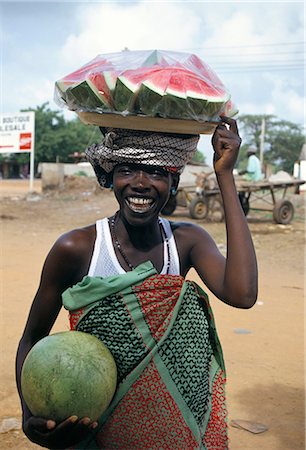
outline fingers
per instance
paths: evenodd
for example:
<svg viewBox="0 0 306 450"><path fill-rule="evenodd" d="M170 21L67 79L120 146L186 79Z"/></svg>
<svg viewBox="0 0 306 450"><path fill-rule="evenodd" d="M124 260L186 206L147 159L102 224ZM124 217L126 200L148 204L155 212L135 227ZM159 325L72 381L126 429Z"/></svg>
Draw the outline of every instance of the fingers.
<svg viewBox="0 0 306 450"><path fill-rule="evenodd" d="M95 421L91 421L90 417L85 417L80 419L76 416L71 416L57 426L57 431L65 430L69 429L73 429L74 431L83 432L81 431L86 430L89 428L94 428L99 424Z"/></svg>
<svg viewBox="0 0 306 450"><path fill-rule="evenodd" d="M42 418L32 417L28 422L28 428L30 428L34 431L40 434L60 433L65 430L65 432L75 430L80 431L85 430L89 428L94 429L99 424L95 421L91 421L90 417L85 417L79 420L78 416L71 416L62 422L58 424L52 420L46 420Z"/></svg>
<svg viewBox="0 0 306 450"><path fill-rule="evenodd" d="M235 119L227 117L228 116L220 116L221 120L229 126L230 131L234 132L235 134L239 135L239 133L237 123Z"/></svg>
<svg viewBox="0 0 306 450"><path fill-rule="evenodd" d="M28 420L27 424L27 428L28 428L39 433L46 433L55 428L56 424L53 420L47 420L42 418L36 417L32 417Z"/></svg>
<svg viewBox="0 0 306 450"><path fill-rule="evenodd" d="M71 416L57 425L53 420L46 420L42 418L32 417L27 420L24 429L25 434L34 442L44 447L62 449L69 447L82 440L87 436L89 432L96 428L99 424L95 421L91 421L90 417L85 417L79 420L78 416Z"/></svg>

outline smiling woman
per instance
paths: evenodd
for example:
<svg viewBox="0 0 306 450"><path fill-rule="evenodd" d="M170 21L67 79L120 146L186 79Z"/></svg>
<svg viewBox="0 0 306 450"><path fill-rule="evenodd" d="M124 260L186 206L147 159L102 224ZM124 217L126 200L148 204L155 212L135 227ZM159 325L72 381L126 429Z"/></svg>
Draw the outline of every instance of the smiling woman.
<svg viewBox="0 0 306 450"><path fill-rule="evenodd" d="M84 448L153 449L168 448L199 449L228 449L225 396L225 371L221 349L207 295L198 285L184 279L190 268L194 268L204 283L221 301L238 308L250 308L255 303L257 294L257 265L252 240L237 194L232 173L238 154L241 141L235 120L222 116L222 121L216 128L212 140L215 153L214 167L223 199L227 232L227 257L223 256L210 236L202 227L188 223L173 223L159 216L161 211L178 184L180 173L197 149L199 136L114 129L104 130L102 142L87 148L86 154L94 169L100 184L113 189L119 208L114 216L102 218L95 223L84 228L72 230L59 238L50 251L43 268L41 279L18 350L17 361L17 379L23 410L23 430L30 440L48 448ZM20 389L20 373L25 356L36 342L48 334L62 306L69 310L71 329L93 334L101 339L113 354L118 370L118 383L115 395L107 411L95 422L92 418L72 416L57 424L52 417L34 417L24 401Z"/></svg>

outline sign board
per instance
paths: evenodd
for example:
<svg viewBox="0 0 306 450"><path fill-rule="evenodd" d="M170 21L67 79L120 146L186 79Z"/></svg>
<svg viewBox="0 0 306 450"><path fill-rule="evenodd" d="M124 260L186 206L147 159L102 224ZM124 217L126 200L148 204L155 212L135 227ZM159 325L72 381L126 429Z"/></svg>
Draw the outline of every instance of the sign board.
<svg viewBox="0 0 306 450"><path fill-rule="evenodd" d="M0 153L16 153L33 152L34 148L34 138L35 116L35 112L31 111L29 112L24 112L12 114L0 114Z"/></svg>
<svg viewBox="0 0 306 450"><path fill-rule="evenodd" d="M30 111L28 112L21 112L13 114L0 114L0 153L10 154L11 153L30 153L30 192L33 192L34 170L34 149L35 127L35 111Z"/></svg>

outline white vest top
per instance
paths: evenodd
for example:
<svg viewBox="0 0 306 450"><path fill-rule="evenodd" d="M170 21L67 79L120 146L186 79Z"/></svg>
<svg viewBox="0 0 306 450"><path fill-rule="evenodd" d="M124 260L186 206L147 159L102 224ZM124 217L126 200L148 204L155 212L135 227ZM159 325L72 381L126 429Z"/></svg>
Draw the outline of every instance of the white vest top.
<svg viewBox="0 0 306 450"><path fill-rule="evenodd" d="M89 269L88 276L94 276L104 277L127 273L120 264L115 253L112 241L108 219L104 218L96 222L96 238L92 257ZM180 275L180 266L178 253L175 240L168 220L160 218L166 235L168 239L170 264L168 273L172 275ZM160 274L167 274L168 252L166 240L164 240L164 261L162 270Z"/></svg>

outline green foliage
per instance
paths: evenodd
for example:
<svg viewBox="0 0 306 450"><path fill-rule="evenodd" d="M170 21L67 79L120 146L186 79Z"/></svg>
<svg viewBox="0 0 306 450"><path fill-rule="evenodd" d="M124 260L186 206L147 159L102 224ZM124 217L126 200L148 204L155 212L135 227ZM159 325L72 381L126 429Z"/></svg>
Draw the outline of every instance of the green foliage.
<svg viewBox="0 0 306 450"><path fill-rule="evenodd" d="M205 163L205 155L200 151L198 149L192 159L192 162L199 163Z"/></svg>
<svg viewBox="0 0 306 450"><path fill-rule="evenodd" d="M35 167L40 162L74 162L73 153L83 153L86 147L101 140L102 136L98 126L84 125L77 117L73 120L66 120L61 111L51 110L48 102L34 108L30 108L23 111L35 111ZM261 137L262 120L265 119L264 154L264 163L273 166L275 170L283 170L292 173L294 163L298 159L304 140L302 127L291 122L279 119L273 115L240 115L239 120L240 131L243 141L238 162L239 169L245 169L247 160L246 149L251 145L257 147L259 156ZM11 154L8 159L15 161L21 165L30 163L28 154ZM197 150L192 162L205 163L205 156L201 151Z"/></svg>
<svg viewBox="0 0 306 450"><path fill-rule="evenodd" d="M75 176L81 176L86 177L88 176L86 172L81 170L74 173Z"/></svg>
<svg viewBox="0 0 306 450"><path fill-rule="evenodd" d="M240 130L243 137L243 144L241 148L240 156L238 162L240 169L245 168L247 158L246 151L249 146L255 146L258 150L257 154L259 157L260 149L262 124L263 118L265 122L263 163L268 164L273 167L275 171L282 170L292 174L294 164L298 159L304 140L302 127L289 121L282 120L273 115L241 115L239 118Z"/></svg>
<svg viewBox="0 0 306 450"><path fill-rule="evenodd" d="M98 127L83 124L78 118L69 121L65 120L63 114L59 111L51 110L48 102L35 108L30 108L24 111L35 111L35 162L36 166L40 162L73 162L74 160L72 156L74 152L82 153L88 145L101 140L101 134Z"/></svg>

